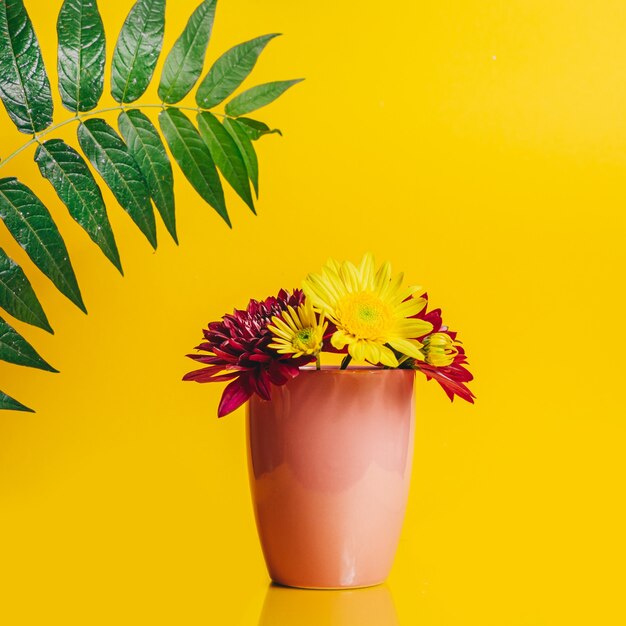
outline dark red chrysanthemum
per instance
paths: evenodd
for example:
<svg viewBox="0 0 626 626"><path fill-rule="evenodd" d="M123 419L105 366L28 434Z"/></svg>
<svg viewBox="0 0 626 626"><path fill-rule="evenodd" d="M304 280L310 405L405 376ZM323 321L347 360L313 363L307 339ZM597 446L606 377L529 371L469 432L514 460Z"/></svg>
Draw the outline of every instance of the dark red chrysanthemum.
<svg viewBox="0 0 626 626"><path fill-rule="evenodd" d="M267 327L273 316L278 316L290 306L296 308L305 300L301 290L295 289L292 294L282 289L276 297L270 297L263 301L251 300L245 310L235 310L232 315L225 315L221 321L210 323L203 332L205 340L195 348L209 354L191 354L186 356L208 366L185 375L183 379L201 382L231 381L224 390L218 410L218 416L221 417L233 411L244 403L255 393L265 400L270 400L271 385L282 385L299 374L299 367L315 360L313 356L294 358L290 355L281 355L268 347L274 338Z"/></svg>
<svg viewBox="0 0 626 626"><path fill-rule="evenodd" d="M472 381L474 376L466 369L467 359L463 347L457 343L458 353L451 364L447 366L438 367L422 361L413 361L413 367L423 373L428 380L435 379L452 401L455 395L473 404L475 396L465 383ZM421 312L414 317L428 321L434 326L430 334L438 332L447 334L452 340L456 340L457 333L448 329L442 322L441 309L434 309L427 312L427 305ZM428 301L428 295L424 294L424 298Z"/></svg>

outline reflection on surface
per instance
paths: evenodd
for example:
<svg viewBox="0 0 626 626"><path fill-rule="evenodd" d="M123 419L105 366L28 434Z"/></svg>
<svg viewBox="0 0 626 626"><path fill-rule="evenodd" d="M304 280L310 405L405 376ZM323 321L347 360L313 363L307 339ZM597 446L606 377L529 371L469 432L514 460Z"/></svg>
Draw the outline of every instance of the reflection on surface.
<svg viewBox="0 0 626 626"><path fill-rule="evenodd" d="M303 590L270 585L267 591L258 626L400 626L390 589L385 585L361 589L347 590Z"/></svg>

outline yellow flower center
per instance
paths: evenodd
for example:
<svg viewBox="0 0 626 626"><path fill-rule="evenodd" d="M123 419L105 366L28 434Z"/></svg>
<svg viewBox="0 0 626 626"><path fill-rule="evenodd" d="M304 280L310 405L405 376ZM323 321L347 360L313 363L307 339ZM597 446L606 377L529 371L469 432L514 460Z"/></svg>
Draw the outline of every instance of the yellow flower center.
<svg viewBox="0 0 626 626"><path fill-rule="evenodd" d="M393 317L393 312L390 306L374 294L366 292L360 292L347 294L338 303L336 309L336 316L339 326L346 332L362 339L376 339L387 336Z"/></svg>

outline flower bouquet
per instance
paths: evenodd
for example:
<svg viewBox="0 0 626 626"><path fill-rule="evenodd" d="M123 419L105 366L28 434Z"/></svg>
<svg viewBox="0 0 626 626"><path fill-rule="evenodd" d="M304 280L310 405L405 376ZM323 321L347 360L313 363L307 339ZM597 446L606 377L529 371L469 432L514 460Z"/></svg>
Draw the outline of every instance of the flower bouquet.
<svg viewBox="0 0 626 626"><path fill-rule="evenodd" d="M414 426L414 371L422 372L428 380L436 380L452 401L456 395L473 404L474 396L466 384L472 380L465 353L456 333L443 324L440 309L428 310L428 296L420 286L403 287L403 274L393 276L388 261L376 269L373 256L367 253L359 264L329 260L320 273L309 274L298 289L259 301L251 300L247 307L208 325L197 353L187 355L204 366L183 377L197 382L227 382L217 412L222 417L249 401L247 422L250 479L257 526L271 579L286 585L309 588L344 588L375 585L386 578L393 560L405 511L411 470ZM322 365L322 354L332 363Z"/></svg>
<svg viewBox="0 0 626 626"><path fill-rule="evenodd" d="M402 288L403 274L392 278L390 263L386 262L376 272L373 256L367 253L358 267L348 261L341 264L331 259L319 274L311 274L305 279L301 289L294 289L291 293L283 289L278 294L261 301L251 300L245 310L236 310L219 321L211 322L203 332L205 341L195 348L207 354L189 354L189 358L208 366L186 374L184 379L203 383L231 381L225 389L218 410L218 416L222 417L238 408L254 394L267 401L271 399L271 386L281 386L298 376L303 366L313 363L320 369L322 352L345 354L340 367L345 370L351 362L365 362L375 366L416 370L438 382L451 400L456 396L473 403L475 397L466 385L473 377L466 368L467 358L456 334L443 324L440 308L427 311L428 297L418 286Z"/></svg>

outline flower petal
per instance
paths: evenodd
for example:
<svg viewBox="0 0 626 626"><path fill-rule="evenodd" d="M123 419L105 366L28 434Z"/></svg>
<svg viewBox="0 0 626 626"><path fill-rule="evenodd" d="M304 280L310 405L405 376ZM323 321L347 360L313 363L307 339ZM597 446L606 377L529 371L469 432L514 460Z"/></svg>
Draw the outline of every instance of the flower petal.
<svg viewBox="0 0 626 626"><path fill-rule="evenodd" d="M362 362L366 360L366 349L367 343L361 340L359 341L354 341L348 345L348 350L353 359L358 362Z"/></svg>
<svg viewBox="0 0 626 626"><path fill-rule="evenodd" d="M252 391L243 378L241 377L231 382L224 390L218 409L218 417L222 417L234 411L247 401L252 396Z"/></svg>
<svg viewBox="0 0 626 626"><path fill-rule="evenodd" d="M413 339L395 339L389 342L389 344L394 349L403 354L418 360L424 360L424 356L420 349L423 345L421 343Z"/></svg>
<svg viewBox="0 0 626 626"><path fill-rule="evenodd" d="M426 305L426 300L422 298L417 298L411 297L403 302L396 306L395 310L397 314L401 315L403 317L411 317L416 315L423 310Z"/></svg>
<svg viewBox="0 0 626 626"><path fill-rule="evenodd" d="M381 354L380 358L380 362L384 365L394 368L398 367L399 364L392 350L385 346L379 346Z"/></svg>
<svg viewBox="0 0 626 626"><path fill-rule="evenodd" d="M375 261L371 252L367 252L364 256L359 266L360 282L363 289L370 290L374 290L375 266Z"/></svg>
<svg viewBox="0 0 626 626"><path fill-rule="evenodd" d="M432 326L429 322L416 318L411 318L409 319L404 319L397 321L394 327L394 333L393 331L394 338L416 338L424 336L424 334L428 334L432 330Z"/></svg>
<svg viewBox="0 0 626 626"><path fill-rule="evenodd" d="M353 338L348 335L341 330L337 330L331 337L331 343L334 348L341 350L345 345L350 344L354 341Z"/></svg>
<svg viewBox="0 0 626 626"><path fill-rule="evenodd" d="M377 272L374 281L374 290L379 296L384 289L391 279L391 267L390 263L386 260L381 266Z"/></svg>

